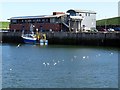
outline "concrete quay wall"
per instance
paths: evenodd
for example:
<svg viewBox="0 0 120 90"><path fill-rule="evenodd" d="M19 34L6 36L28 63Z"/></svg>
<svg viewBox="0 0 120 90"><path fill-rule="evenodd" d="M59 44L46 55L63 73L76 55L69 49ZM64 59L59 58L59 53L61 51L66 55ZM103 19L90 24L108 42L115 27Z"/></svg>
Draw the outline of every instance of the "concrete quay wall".
<svg viewBox="0 0 120 90"><path fill-rule="evenodd" d="M119 46L120 44L119 45L120 41L120 33L118 32L115 33L111 32L106 33L100 32L94 33L88 32L84 33L80 32L82 33L75 33L59 32L60 33L56 32L54 33L46 33L47 37L49 41L49 43L54 44L67 44L82 45L95 45L100 46L98 45L107 46Z"/></svg>
<svg viewBox="0 0 120 90"><path fill-rule="evenodd" d="M99 32L95 33L94 31L94 33L90 32L82 33L84 32L78 33L62 32L46 32L46 35L49 42L49 44L58 44L73 45L92 45L101 46L99 45L106 46L120 46L120 32ZM21 37L21 33L19 32L2 32L2 33L0 32L1 37L2 35L2 40L0 40L4 43L5 42L10 43L8 42L13 43L23 43L23 39Z"/></svg>

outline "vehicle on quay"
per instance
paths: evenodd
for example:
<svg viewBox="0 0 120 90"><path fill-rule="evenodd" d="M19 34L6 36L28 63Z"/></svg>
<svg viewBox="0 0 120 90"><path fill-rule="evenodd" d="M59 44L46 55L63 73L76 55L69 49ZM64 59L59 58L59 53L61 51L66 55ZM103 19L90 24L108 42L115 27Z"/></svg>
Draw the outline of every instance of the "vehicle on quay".
<svg viewBox="0 0 120 90"><path fill-rule="evenodd" d="M107 29L107 31L112 32L116 31L112 28L108 28L110 29Z"/></svg>
<svg viewBox="0 0 120 90"><path fill-rule="evenodd" d="M120 27L115 27L114 30L116 31L120 31Z"/></svg>

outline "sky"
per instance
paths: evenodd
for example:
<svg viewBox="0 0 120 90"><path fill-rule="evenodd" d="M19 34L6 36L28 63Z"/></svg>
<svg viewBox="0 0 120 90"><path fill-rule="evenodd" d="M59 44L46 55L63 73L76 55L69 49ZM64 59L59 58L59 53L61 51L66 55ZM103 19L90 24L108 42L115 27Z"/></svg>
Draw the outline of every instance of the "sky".
<svg viewBox="0 0 120 90"><path fill-rule="evenodd" d="M2 1L0 4L0 21L8 21L6 20L12 17L21 16L27 16L44 15L51 15L52 13L52 12L56 11L65 12L70 9L74 9L89 10L95 11L97 13L96 15L96 19L98 20L102 19L107 18L117 17L118 15L118 0L116 0L110 1L110 0L105 2L103 1L99 2L91 1L87 2L89 1L79 1L75 0L71 1L62 1L58 2L54 1L44 1L46 2L40 1L35 1L35 0L31 2L29 1L25 1L25 2L21 0L22 1L17 2L13 1L9 2L7 1Z"/></svg>

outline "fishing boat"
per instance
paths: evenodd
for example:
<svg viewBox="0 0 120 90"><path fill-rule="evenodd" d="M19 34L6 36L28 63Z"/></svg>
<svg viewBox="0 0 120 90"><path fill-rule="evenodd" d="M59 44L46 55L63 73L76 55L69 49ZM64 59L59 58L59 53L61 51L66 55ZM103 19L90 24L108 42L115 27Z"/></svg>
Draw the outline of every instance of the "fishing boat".
<svg viewBox="0 0 120 90"><path fill-rule="evenodd" d="M37 39L34 34L26 34L22 35L22 36L24 43L30 43L35 44L37 40Z"/></svg>
<svg viewBox="0 0 120 90"><path fill-rule="evenodd" d="M31 23L30 29L30 33L28 34L24 34L24 31L22 32L22 36L21 36L24 42L25 43L34 44L47 45L48 45L48 40L46 40L46 34L40 33L39 34L38 29L36 29L36 33L33 32L33 25Z"/></svg>

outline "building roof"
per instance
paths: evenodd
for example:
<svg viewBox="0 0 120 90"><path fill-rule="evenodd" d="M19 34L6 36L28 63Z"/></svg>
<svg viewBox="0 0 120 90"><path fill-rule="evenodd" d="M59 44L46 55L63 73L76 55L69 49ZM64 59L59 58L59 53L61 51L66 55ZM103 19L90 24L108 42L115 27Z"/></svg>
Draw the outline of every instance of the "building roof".
<svg viewBox="0 0 120 90"><path fill-rule="evenodd" d="M44 18L51 18L58 17L66 15L67 14L58 14L56 15L46 15L34 16L24 16L16 17L12 17L9 19L7 20L16 19L31 19Z"/></svg>
<svg viewBox="0 0 120 90"><path fill-rule="evenodd" d="M95 11L87 10L83 10L75 9L71 9L66 12L72 11L80 13L89 13L96 14L96 12Z"/></svg>

